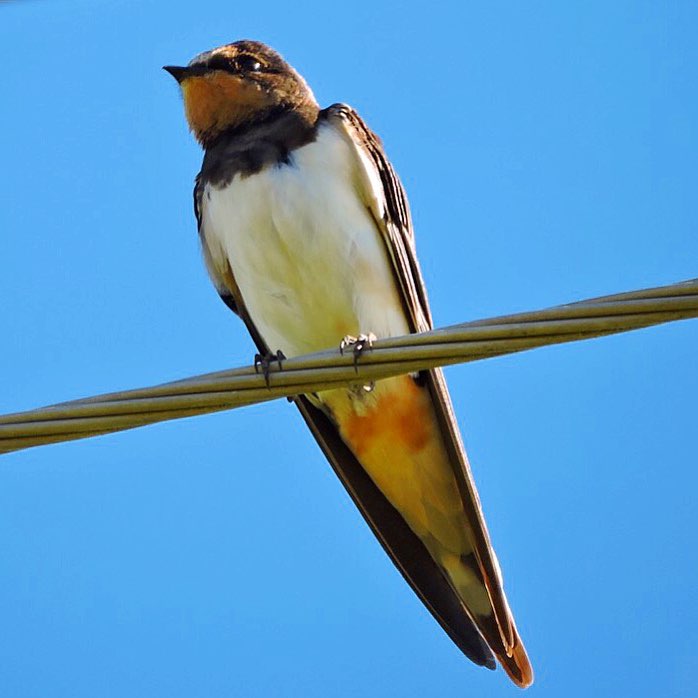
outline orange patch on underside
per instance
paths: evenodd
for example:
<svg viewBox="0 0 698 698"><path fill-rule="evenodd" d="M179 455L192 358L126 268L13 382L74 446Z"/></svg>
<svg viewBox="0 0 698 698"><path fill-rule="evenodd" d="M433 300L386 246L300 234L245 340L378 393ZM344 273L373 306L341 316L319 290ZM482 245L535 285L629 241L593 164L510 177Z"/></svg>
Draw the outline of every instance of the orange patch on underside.
<svg viewBox="0 0 698 698"><path fill-rule="evenodd" d="M398 510L412 530L421 538L438 563L447 551L457 555L469 551L461 496L446 449L428 389L417 385L410 376L378 381L373 392L361 397L340 390L330 391L320 397L329 407L343 438L367 473L389 502Z"/></svg>
<svg viewBox="0 0 698 698"><path fill-rule="evenodd" d="M366 451L374 447L378 440L389 443L395 447L403 447L412 454L417 454L428 444L431 434L432 419L428 401L423 393L423 389L419 388L410 377L404 377L398 381L396 389L384 394L364 413L351 412L344 418L342 426L343 434L360 460Z"/></svg>
<svg viewBox="0 0 698 698"><path fill-rule="evenodd" d="M200 141L203 136L208 137L241 123L256 111L270 104L270 96L256 84L241 77L220 71L216 71L205 75L189 77L183 80L181 84L187 120L191 129Z"/></svg>

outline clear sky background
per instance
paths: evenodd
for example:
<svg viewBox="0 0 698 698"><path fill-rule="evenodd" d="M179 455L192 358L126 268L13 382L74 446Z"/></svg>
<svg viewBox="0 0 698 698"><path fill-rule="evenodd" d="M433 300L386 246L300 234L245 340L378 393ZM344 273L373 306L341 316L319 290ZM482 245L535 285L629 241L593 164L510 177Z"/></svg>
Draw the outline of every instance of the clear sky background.
<svg viewBox="0 0 698 698"><path fill-rule="evenodd" d="M190 190L202 156L186 129L177 85L160 67L184 62L202 50L241 38L259 38L281 51L307 78L321 103L350 102L382 137L411 197L419 250L437 324L441 325L698 277L697 4L637 2L316 3L53 0L0 3L0 200L0 413L98 393L147 385L251 362L254 350L245 330L210 288L198 251ZM282 402L0 457L0 695L14 698L198 696L515 696L503 672L481 670L464 659L412 593L376 543L291 406ZM694 696L698 657L697 369L698 320L452 368L447 375L515 615L537 672L534 696Z"/></svg>

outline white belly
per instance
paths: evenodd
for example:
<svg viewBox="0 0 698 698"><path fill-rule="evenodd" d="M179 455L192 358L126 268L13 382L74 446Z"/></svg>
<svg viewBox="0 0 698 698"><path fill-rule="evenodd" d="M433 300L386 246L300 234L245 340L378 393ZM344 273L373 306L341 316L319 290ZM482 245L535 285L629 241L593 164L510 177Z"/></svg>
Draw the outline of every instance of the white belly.
<svg viewBox="0 0 698 698"><path fill-rule="evenodd" d="M271 351L282 350L287 357L337 346L344 335L373 332L378 338L409 332L385 245L367 209L356 192L352 155L347 144L331 126L321 126L316 141L293 151L290 164L267 167L259 173L244 178L236 175L230 184L220 188L208 185L204 193L202 211L205 234L227 257L249 314Z"/></svg>

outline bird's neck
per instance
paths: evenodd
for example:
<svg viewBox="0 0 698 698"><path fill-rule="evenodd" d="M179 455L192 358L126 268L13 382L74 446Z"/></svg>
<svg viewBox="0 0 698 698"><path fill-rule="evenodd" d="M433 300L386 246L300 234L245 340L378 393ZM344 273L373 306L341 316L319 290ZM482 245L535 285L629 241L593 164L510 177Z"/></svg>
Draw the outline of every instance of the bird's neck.
<svg viewBox="0 0 698 698"><path fill-rule="evenodd" d="M230 181L235 174L249 175L258 172L265 166L288 162L293 150L313 141L315 138L320 110L317 104L309 101L293 108L276 107L257 114L243 124L231 126L204 143L205 153L201 174L205 180L218 184Z"/></svg>

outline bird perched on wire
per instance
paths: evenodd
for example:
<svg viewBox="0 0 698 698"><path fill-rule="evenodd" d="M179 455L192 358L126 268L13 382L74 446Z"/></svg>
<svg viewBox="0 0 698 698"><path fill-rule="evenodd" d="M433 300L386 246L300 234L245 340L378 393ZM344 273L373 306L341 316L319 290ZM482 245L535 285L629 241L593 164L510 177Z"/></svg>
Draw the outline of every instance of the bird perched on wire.
<svg viewBox="0 0 698 698"><path fill-rule="evenodd" d="M244 40L201 53L185 67L165 66L181 87L188 124L205 152L194 190L195 211L206 267L221 298L244 321L259 351L258 360L268 373L270 362L338 346L351 347L357 357L370 346L372 339L430 330L433 324L416 255L407 197L378 140L352 108L340 103L321 110L306 82L280 55L262 43ZM525 688L534 677L503 590L500 569L492 547L442 372L434 370L295 398L295 402L330 463L393 562L457 646L474 662L492 669L496 658L516 684Z"/></svg>

